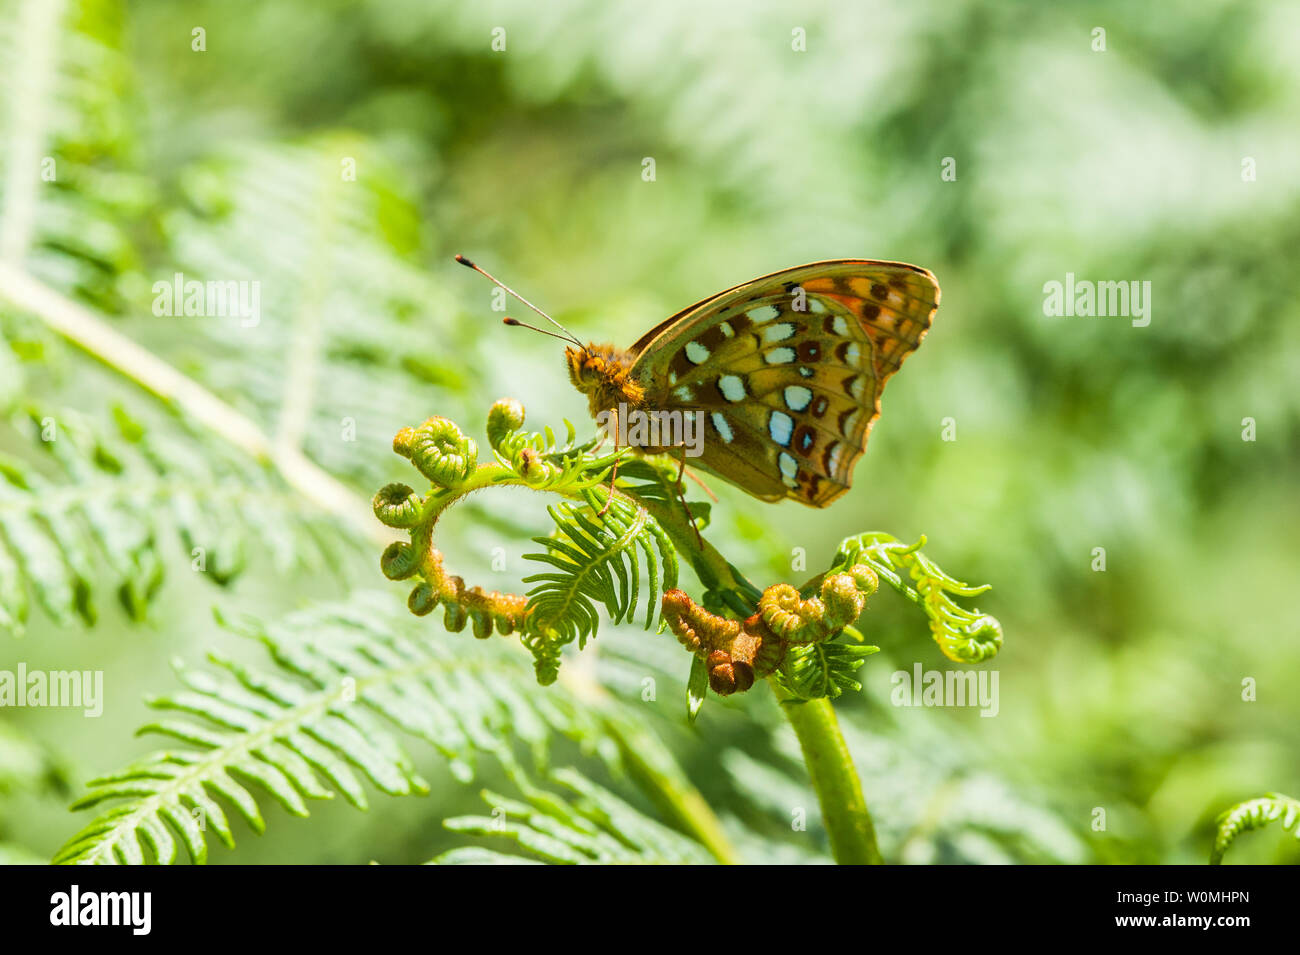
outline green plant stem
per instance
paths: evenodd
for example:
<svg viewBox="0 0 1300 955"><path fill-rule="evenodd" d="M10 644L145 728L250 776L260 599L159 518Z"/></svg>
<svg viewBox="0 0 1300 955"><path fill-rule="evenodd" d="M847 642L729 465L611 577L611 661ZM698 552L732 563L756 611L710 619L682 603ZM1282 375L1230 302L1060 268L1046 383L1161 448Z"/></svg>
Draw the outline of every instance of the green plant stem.
<svg viewBox="0 0 1300 955"><path fill-rule="evenodd" d="M700 792L683 776L656 736L649 733L635 721L621 717L609 720L608 724L618 735L621 753L633 776L641 780L643 790L649 794L658 807L696 839L721 863L727 865L739 864L741 860L723 832L720 821Z"/></svg>
<svg viewBox="0 0 1300 955"><path fill-rule="evenodd" d="M842 734L832 704L825 698L803 701L793 700L773 683L773 688L784 712L796 734L820 805L823 819L837 864L884 864L876 842L873 823L863 795L859 778Z"/></svg>
<svg viewBox="0 0 1300 955"><path fill-rule="evenodd" d="M336 516L358 535L385 545L394 535L375 520L368 503L293 447L280 448L256 423L203 387L112 327L110 322L13 265L0 260L0 299L34 316L96 360L161 400L167 407L183 411L193 421L254 459L272 465L289 486L326 512Z"/></svg>
<svg viewBox="0 0 1300 955"><path fill-rule="evenodd" d="M798 739L812 783L817 795L835 859L840 864L885 864L876 843L874 827L862 790L860 780L839 726L832 704L826 698L797 702L773 682L772 688ZM642 501L682 552L691 555L692 565L706 586L731 588L756 594L758 590L706 542L697 542L678 505Z"/></svg>

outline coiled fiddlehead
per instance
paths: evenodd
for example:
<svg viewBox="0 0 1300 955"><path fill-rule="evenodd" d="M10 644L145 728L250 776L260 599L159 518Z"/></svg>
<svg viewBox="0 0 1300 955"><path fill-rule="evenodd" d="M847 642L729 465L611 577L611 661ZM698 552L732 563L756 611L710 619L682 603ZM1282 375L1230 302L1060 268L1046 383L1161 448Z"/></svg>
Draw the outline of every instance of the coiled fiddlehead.
<svg viewBox="0 0 1300 955"><path fill-rule="evenodd" d="M919 550L927 539L923 536L910 547L888 534L873 532L848 538L841 542L832 570L864 562L901 594L921 606L929 619L932 634L941 651L951 660L964 663L981 663L995 656L1001 648L1003 637L1001 625L994 617L960 607L951 596L972 597L986 592L990 586L971 586L949 576ZM904 569L915 583L915 588L909 586L899 573Z"/></svg>
<svg viewBox="0 0 1300 955"><path fill-rule="evenodd" d="M680 590L671 590L663 595L662 614L681 644L707 666L709 687L721 696L747 690L758 680L778 673L799 697L837 695L847 683L860 689L850 674L861 666L864 658L879 648L844 646L845 654L819 655L841 678L828 680L819 688L809 676L807 647L822 645L839 634L861 614L867 598L879 585L875 574L865 565L854 566L848 572L825 577L818 596L802 600L797 590L788 584L775 584L762 593L755 613L741 622L711 613Z"/></svg>
<svg viewBox="0 0 1300 955"><path fill-rule="evenodd" d="M1246 831L1261 828L1274 821L1280 821L1284 830L1294 830L1295 837L1300 841L1300 800L1278 793L1268 793L1263 796L1239 803L1219 815L1216 820L1216 832L1209 862L1212 866L1221 864L1225 853L1238 836Z"/></svg>
<svg viewBox="0 0 1300 955"><path fill-rule="evenodd" d="M473 440L465 436L451 420L435 416L428 419L418 428L404 428L394 437L393 450L409 460L433 484L449 490L457 489L475 468L477 461L477 446Z"/></svg>
<svg viewBox="0 0 1300 955"><path fill-rule="evenodd" d="M521 643L532 653L539 683L550 684L557 678L562 647L576 640L582 647L597 631L599 602L616 623L630 619L642 602L640 586L643 566L653 595L676 583L677 559L667 535L645 509L618 494L599 520L595 515L605 504L597 489L619 454L597 455L593 443L578 445L574 427L566 422L568 437L562 446L549 428L542 433L523 432L524 408L516 399L496 401L488 413L487 436L496 462L479 465L477 446L450 420L434 416L418 427L401 429L394 441L394 450L411 461L432 486L424 496L405 484L387 484L372 501L375 515L384 525L409 532L409 540L391 543L380 558L383 574L393 580L419 579L407 598L410 611L422 617L443 606L445 627L456 633L470 623L476 637L519 632ZM513 485L554 492L569 499L548 510L557 528L550 537L535 538L547 552L524 557L550 565L554 571L525 578L525 582L538 584L526 596L472 587L445 569L443 554L433 546L434 527L445 509L476 489ZM653 624L656 598L645 600L647 629Z"/></svg>

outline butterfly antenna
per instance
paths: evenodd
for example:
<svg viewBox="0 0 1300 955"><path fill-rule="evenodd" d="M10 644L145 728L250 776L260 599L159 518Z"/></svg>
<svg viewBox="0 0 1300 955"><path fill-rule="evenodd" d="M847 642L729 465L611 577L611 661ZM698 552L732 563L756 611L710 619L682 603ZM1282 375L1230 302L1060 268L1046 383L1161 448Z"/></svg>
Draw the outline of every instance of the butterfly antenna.
<svg viewBox="0 0 1300 955"><path fill-rule="evenodd" d="M555 334L525 323L509 318L504 319L504 324L529 328L552 336L573 342L580 350L585 346L565 327L541 309L472 261L462 255L457 254L454 259L459 263L477 272L524 304L563 332L563 336Z"/></svg>
<svg viewBox="0 0 1300 955"><path fill-rule="evenodd" d="M579 349L585 350L585 348L574 338L558 334L528 323L522 322L508 316L503 319L503 324L514 327L523 327L563 341L572 342L577 345Z"/></svg>

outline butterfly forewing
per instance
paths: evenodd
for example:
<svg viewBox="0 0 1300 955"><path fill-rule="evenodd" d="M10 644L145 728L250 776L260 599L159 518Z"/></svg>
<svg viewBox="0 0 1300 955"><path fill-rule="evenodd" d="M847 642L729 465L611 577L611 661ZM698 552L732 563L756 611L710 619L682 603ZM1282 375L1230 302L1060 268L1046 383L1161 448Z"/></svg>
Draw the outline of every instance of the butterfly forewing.
<svg viewBox="0 0 1300 955"><path fill-rule="evenodd" d="M849 488L851 473L878 412L884 384L919 343L930 324L939 299L939 289L930 272L906 264L860 260L836 260L786 270L740 285L689 308L653 330L633 347L633 375L646 389L646 404L661 408L695 409L705 428L702 456L695 462L765 500L789 497L812 506L825 507Z"/></svg>

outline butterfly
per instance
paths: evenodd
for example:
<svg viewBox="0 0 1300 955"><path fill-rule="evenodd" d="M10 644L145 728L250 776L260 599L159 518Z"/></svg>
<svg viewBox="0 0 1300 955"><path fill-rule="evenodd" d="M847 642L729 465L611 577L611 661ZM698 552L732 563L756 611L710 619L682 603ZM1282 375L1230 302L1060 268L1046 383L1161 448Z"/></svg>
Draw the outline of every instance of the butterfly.
<svg viewBox="0 0 1300 955"><path fill-rule="evenodd" d="M574 342L565 352L572 383L587 396L594 418L618 409L627 414L685 413L703 432L696 464L766 502L789 498L812 507L825 508L849 490L853 471L879 412L884 385L927 334L940 300L940 288L929 270L899 262L850 259L820 261L771 273L710 296L663 321L627 349L593 343L584 346L553 319L460 255L456 260L480 272L565 332L565 337L509 318L507 324L520 325ZM640 445L645 453L681 451L678 443Z"/></svg>

